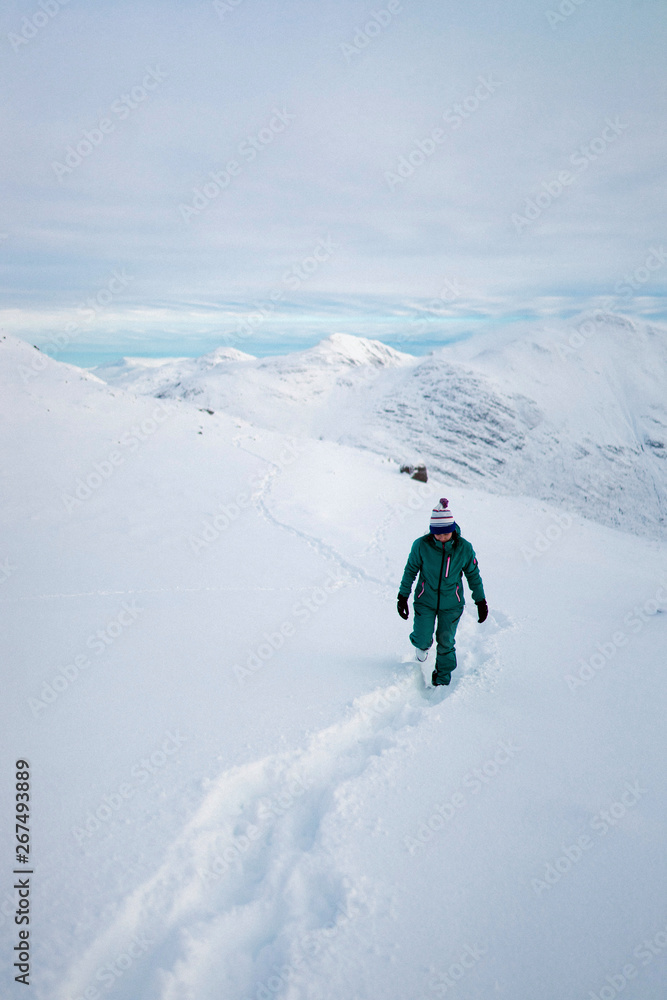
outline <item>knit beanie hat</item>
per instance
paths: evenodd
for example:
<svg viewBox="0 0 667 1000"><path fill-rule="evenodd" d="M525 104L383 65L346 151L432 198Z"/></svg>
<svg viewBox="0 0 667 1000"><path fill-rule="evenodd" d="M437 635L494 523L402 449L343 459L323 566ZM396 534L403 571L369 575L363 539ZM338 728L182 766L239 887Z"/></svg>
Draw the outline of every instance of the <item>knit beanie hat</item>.
<svg viewBox="0 0 667 1000"><path fill-rule="evenodd" d="M441 498L438 505L432 511L430 523L430 533L435 535L453 532L457 526L453 516L448 506L448 500L445 498Z"/></svg>

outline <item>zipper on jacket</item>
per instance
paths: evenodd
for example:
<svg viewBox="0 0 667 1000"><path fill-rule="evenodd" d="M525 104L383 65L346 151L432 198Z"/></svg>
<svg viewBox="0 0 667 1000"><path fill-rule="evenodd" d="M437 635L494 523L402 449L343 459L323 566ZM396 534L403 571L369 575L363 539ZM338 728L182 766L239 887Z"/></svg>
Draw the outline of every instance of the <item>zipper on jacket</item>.
<svg viewBox="0 0 667 1000"><path fill-rule="evenodd" d="M443 546L442 551L442 555L438 587L437 600L436 617L439 613L440 589L443 572L445 551L444 544L442 542Z"/></svg>
<svg viewBox="0 0 667 1000"><path fill-rule="evenodd" d="M456 593L457 599L460 603L459 587L458 583L456 587Z"/></svg>
<svg viewBox="0 0 667 1000"><path fill-rule="evenodd" d="M447 561L445 575L446 579L448 576L449 569L451 556L448 556Z"/></svg>

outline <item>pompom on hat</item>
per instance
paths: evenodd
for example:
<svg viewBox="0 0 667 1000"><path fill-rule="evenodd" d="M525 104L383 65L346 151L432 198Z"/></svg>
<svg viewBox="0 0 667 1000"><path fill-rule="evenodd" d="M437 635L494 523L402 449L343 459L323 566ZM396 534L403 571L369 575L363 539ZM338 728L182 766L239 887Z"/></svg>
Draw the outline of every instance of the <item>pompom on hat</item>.
<svg viewBox="0 0 667 1000"><path fill-rule="evenodd" d="M432 511L430 522L430 533L436 535L454 532L457 526L452 513L449 509L447 498L441 498L438 505Z"/></svg>

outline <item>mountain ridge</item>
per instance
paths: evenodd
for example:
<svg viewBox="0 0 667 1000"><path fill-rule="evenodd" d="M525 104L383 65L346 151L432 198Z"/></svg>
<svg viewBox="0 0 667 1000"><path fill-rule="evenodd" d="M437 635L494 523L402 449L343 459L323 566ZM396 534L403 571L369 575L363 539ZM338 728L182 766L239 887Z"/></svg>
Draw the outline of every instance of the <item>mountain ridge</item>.
<svg viewBox="0 0 667 1000"><path fill-rule="evenodd" d="M402 353L386 345L349 334L335 334L313 347L281 356L229 358L214 366L201 365L207 355L196 361L166 363L154 370L137 368L118 377L106 366L94 370L109 383L161 398L183 399L239 417L269 429L321 438L368 449L401 462L425 463L432 472L458 482L510 495L523 493L568 507L611 527L623 527L651 537L662 537L667 523L667 412L663 388L667 381L667 335L654 324L643 324L612 314L597 314L595 319L584 315L571 324L555 323L493 340L492 334L445 346L422 357Z"/></svg>

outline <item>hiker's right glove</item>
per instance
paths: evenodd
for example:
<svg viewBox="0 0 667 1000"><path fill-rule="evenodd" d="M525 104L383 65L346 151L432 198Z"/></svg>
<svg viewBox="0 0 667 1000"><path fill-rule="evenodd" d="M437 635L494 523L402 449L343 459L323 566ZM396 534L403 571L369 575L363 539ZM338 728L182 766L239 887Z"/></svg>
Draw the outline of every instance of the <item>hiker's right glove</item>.
<svg viewBox="0 0 667 1000"><path fill-rule="evenodd" d="M408 601L406 597L400 594L399 593L397 600L397 609L399 614L402 618L408 620L410 612L409 611Z"/></svg>

